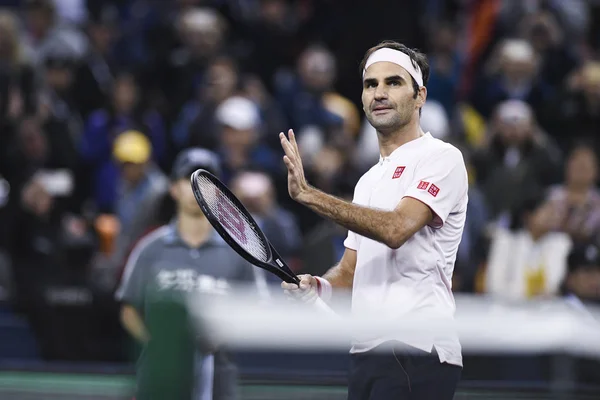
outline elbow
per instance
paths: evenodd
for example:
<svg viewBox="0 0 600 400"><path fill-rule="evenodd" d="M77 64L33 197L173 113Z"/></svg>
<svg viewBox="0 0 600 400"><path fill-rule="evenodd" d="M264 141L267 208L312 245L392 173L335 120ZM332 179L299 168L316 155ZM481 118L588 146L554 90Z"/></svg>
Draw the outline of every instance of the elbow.
<svg viewBox="0 0 600 400"><path fill-rule="evenodd" d="M405 242L405 238L399 235L392 235L384 241L384 244L388 247L394 250L395 250L401 247Z"/></svg>

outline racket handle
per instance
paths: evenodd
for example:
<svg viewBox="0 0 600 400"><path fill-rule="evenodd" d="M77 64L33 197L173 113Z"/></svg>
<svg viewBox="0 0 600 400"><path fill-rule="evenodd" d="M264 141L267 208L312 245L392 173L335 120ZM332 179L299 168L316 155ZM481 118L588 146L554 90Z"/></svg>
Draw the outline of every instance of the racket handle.
<svg viewBox="0 0 600 400"><path fill-rule="evenodd" d="M319 297L318 296L313 305L317 308L322 312L337 316L337 314Z"/></svg>

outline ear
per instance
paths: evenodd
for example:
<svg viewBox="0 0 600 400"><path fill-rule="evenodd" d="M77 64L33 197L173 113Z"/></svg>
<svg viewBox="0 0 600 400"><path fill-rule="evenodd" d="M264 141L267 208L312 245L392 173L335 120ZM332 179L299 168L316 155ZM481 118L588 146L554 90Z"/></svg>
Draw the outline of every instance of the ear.
<svg viewBox="0 0 600 400"><path fill-rule="evenodd" d="M427 95L427 91L426 87L422 86L420 88L418 92L416 101L416 105L419 109L422 108L426 101Z"/></svg>

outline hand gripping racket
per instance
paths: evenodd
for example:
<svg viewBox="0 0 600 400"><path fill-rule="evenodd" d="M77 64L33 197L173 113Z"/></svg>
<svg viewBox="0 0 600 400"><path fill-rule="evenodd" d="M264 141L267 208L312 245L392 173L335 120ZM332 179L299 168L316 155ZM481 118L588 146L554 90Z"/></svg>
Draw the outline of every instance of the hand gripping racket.
<svg viewBox="0 0 600 400"><path fill-rule="evenodd" d="M295 283L299 285L300 281L296 274L291 270L268 240L254 219L240 201L217 177L205 170L199 168L191 176L191 185L198 204L212 226L229 245L232 249L249 262L274 274L284 281L290 283ZM316 299L315 306L330 313L335 313L320 297Z"/></svg>

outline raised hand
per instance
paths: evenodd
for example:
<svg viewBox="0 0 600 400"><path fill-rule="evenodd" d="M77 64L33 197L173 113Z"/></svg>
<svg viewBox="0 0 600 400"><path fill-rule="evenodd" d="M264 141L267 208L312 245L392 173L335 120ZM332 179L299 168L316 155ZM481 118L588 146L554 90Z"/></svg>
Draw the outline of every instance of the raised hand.
<svg viewBox="0 0 600 400"><path fill-rule="evenodd" d="M310 188L305 178L302 162L300 154L293 130L289 129L287 138L283 132L279 134L282 147L285 153L283 159L288 171L288 191L291 198L299 202L302 196L302 195L306 193Z"/></svg>

